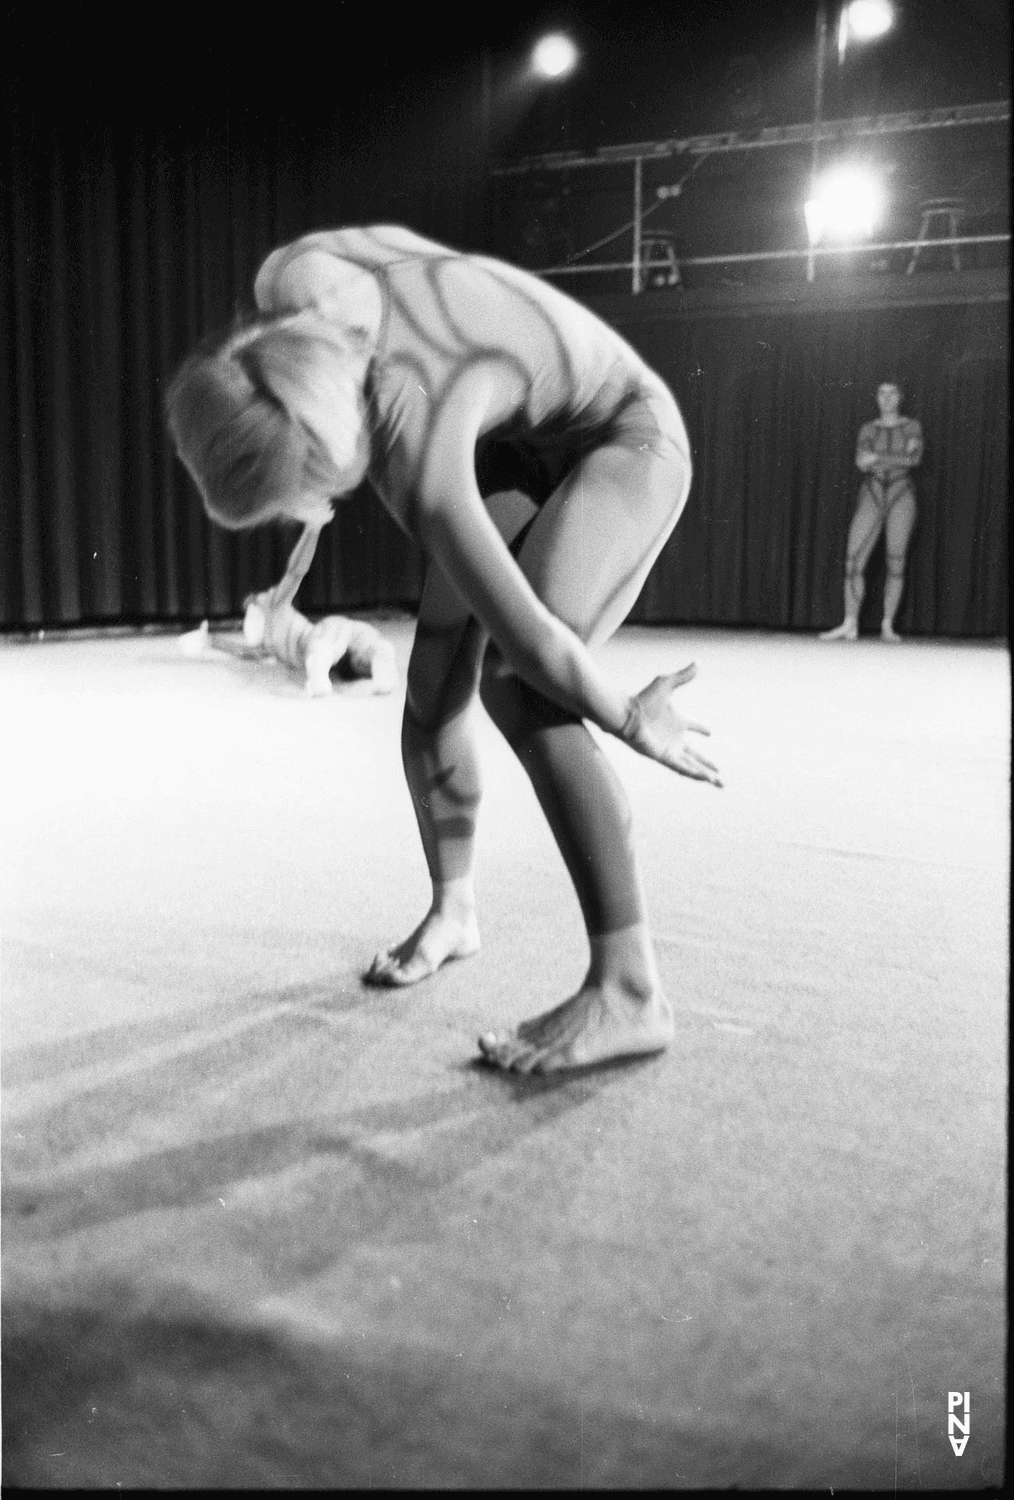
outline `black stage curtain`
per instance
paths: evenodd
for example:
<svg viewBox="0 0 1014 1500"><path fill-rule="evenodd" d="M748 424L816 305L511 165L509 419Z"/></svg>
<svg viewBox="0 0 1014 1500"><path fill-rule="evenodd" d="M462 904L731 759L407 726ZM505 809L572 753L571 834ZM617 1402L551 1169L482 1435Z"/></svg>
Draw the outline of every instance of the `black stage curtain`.
<svg viewBox="0 0 1014 1500"><path fill-rule="evenodd" d="M136 94L106 109L100 88L63 107L49 88L38 99L23 81L0 126L0 264L0 628L17 629L111 623L186 622L237 616L246 594L277 580L296 532L278 527L247 535L228 534L207 521L190 481L174 458L162 418L162 396L171 372L199 336L251 306L255 269L273 246L327 225L399 221L468 249L481 246L481 80L449 71L444 79L431 69L426 91L392 85L341 113L334 84L304 107L268 92L258 109L193 87L172 104L147 107L140 68ZM420 590L420 559L376 502L357 493L326 532L298 601L307 611L414 602Z"/></svg>
<svg viewBox="0 0 1014 1500"><path fill-rule="evenodd" d="M138 131L22 113L12 136L0 246L8 270L0 310L0 499L0 626L11 630L122 622L185 622L238 615L245 595L279 577L291 537L279 530L237 537L211 527L169 446L160 413L167 375L198 336L249 304L255 267L271 246L321 225L396 219L465 247L483 242L474 150L475 97L423 101L427 119L392 118L387 136L349 142L251 115L208 121L181 140L169 129ZM919 518L899 627L914 634L999 635L1007 629L1007 307L951 306L667 318L618 325L672 385L686 416L697 464L691 501L635 608L635 620L816 629L840 618L846 529L857 490L852 449L860 422L873 415L876 383L897 374L928 441L918 478ZM421 584L420 558L371 497L361 492L341 508L299 597L307 613L416 602ZM869 610L880 608L875 565L869 576Z"/></svg>

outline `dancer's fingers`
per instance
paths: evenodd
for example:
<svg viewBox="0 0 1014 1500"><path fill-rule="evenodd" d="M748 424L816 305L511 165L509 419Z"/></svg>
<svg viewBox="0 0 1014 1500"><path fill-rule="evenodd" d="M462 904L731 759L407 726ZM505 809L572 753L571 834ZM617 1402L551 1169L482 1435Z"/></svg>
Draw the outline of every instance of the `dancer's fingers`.
<svg viewBox="0 0 1014 1500"><path fill-rule="evenodd" d="M696 663L690 663L685 667L675 672L666 675L664 680L667 687L671 692L693 679L697 671Z"/></svg>
<svg viewBox="0 0 1014 1500"><path fill-rule="evenodd" d="M688 748L687 753L697 765L702 766L716 774L718 773L718 767L707 758L696 751Z"/></svg>
<svg viewBox="0 0 1014 1500"><path fill-rule="evenodd" d="M674 768L691 778L705 780L718 787L722 786L717 767L705 758L686 748L678 758Z"/></svg>

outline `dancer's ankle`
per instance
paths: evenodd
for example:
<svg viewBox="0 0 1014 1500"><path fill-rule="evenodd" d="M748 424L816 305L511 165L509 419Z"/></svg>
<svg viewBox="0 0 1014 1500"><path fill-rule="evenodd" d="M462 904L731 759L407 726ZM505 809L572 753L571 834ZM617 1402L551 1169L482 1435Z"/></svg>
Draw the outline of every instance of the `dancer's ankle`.
<svg viewBox="0 0 1014 1500"><path fill-rule="evenodd" d="M595 986L619 985L633 997L648 1002L660 991L661 985L654 952L647 923L643 921L625 928L603 934L589 935L590 957L587 982Z"/></svg>
<svg viewBox="0 0 1014 1500"><path fill-rule="evenodd" d="M469 875L442 881L433 880L433 890L432 909L444 915L453 916L466 916L475 912L475 898L473 877Z"/></svg>

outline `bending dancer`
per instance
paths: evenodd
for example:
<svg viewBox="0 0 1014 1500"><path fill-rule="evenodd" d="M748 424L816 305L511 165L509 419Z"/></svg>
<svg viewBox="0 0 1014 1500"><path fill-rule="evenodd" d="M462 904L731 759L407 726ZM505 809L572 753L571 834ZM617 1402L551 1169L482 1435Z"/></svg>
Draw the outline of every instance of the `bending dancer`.
<svg viewBox="0 0 1014 1500"><path fill-rule="evenodd" d="M211 516L228 527L246 527L283 515L318 527L330 520L333 502L368 476L390 514L426 550L428 565L409 670L402 736L403 761L432 884L431 907L407 938L377 955L366 978L378 985L409 985L479 948L473 879L474 838L481 785L471 711L477 693L527 771L577 891L592 952L587 974L576 994L507 1035L484 1034L478 1044L490 1063L520 1072L557 1070L665 1048L673 1034L673 1010L659 983L623 789L583 720L681 774L720 785L716 768L688 743L688 731L708 732L678 713L671 699L695 668L662 676L631 698L606 679L589 648L604 642L627 615L688 497L690 462L685 429L671 393L622 339L585 309L528 273L489 258L457 253L396 226L317 233L271 253L255 279L256 319L200 347L179 369L167 398L169 428Z"/></svg>
<svg viewBox="0 0 1014 1500"><path fill-rule="evenodd" d="M845 618L839 626L820 635L821 640L857 640L859 614L865 594L865 569L881 531L886 529L887 575L885 582L881 639L894 643L901 639L894 629L894 619L903 594L906 553L916 518L916 495L910 471L920 463L923 451L923 435L919 421L900 415L902 391L896 382L883 382L876 392L881 416L863 425L858 436L855 464L864 475L848 537L844 588Z"/></svg>

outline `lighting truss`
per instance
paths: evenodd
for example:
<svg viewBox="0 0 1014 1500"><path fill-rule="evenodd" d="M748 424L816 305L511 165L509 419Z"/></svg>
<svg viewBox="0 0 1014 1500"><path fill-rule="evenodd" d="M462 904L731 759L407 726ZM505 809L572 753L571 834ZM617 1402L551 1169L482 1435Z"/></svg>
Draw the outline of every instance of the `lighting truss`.
<svg viewBox="0 0 1014 1500"><path fill-rule="evenodd" d="M753 132L723 132L596 148L592 153L560 152L527 157L515 162L495 162L490 169L493 176L516 176L542 171L560 171L607 166L686 155L703 155L812 144L814 139L831 142L923 130L1006 123L1011 117L1011 101L1003 100L977 104L825 121L769 127Z"/></svg>
<svg viewBox="0 0 1014 1500"><path fill-rule="evenodd" d="M610 167L625 164L633 165L633 260L596 265L568 265L545 269L541 274L549 276L579 274L595 271L631 270L634 295L642 291L641 227L645 212L643 205L643 163L685 156L701 157L743 151L804 146L928 130L1002 124L1011 120L1011 100L1000 100L967 105L768 127L755 131L730 131L653 141L600 147L591 153L571 152L548 153L523 158L516 162L495 162L489 172L496 177L521 176L539 172ZM804 258L812 265L813 251L790 250L682 259L684 266ZM965 237L961 244L1009 242L1010 235ZM922 241L924 249L954 241ZM909 241L897 241L883 249L908 247ZM841 254L858 247L842 247L823 252Z"/></svg>

